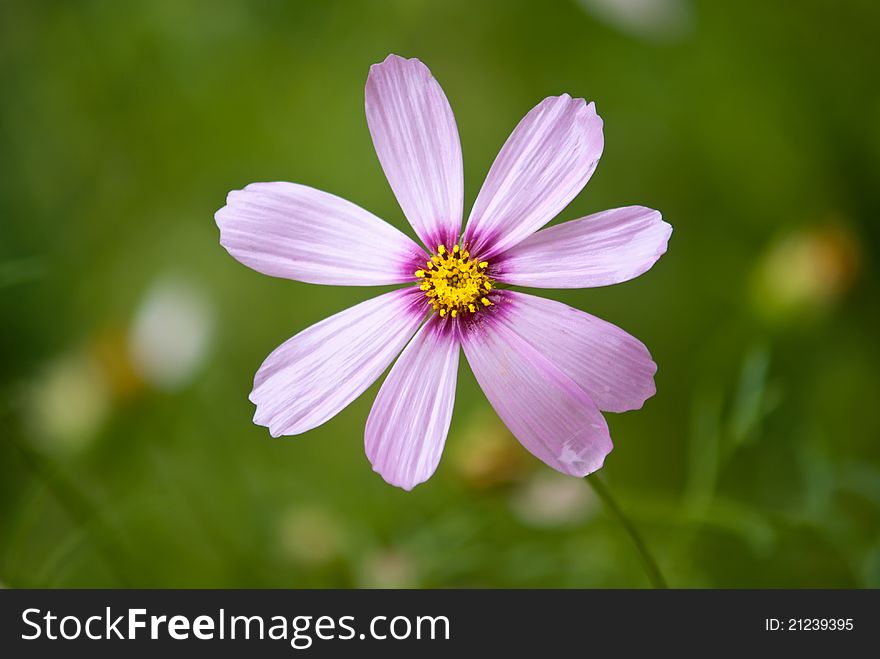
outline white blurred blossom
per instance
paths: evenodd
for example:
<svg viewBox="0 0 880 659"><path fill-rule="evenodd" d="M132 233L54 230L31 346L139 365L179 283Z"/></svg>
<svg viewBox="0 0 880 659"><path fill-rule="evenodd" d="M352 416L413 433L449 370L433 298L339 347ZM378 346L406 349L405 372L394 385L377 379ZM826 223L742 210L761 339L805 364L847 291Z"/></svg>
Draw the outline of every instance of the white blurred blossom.
<svg viewBox="0 0 880 659"><path fill-rule="evenodd" d="M591 490L583 480L555 472L545 471L538 472L516 490L511 499L511 507L514 513L522 522L535 527L559 527L581 523L593 514L597 508L595 498Z"/></svg>
<svg viewBox="0 0 880 659"><path fill-rule="evenodd" d="M146 381L160 389L175 390L185 386L195 374L207 356L214 329L214 310L207 297L199 287L187 280L173 277L164 277L154 283L143 299L132 322L129 335L129 347L132 363L138 374Z"/></svg>
<svg viewBox="0 0 880 659"><path fill-rule="evenodd" d="M597 19L609 25L638 38L660 41L671 41L683 38L690 32L693 20L691 6L689 0L577 0L581 7Z"/></svg>

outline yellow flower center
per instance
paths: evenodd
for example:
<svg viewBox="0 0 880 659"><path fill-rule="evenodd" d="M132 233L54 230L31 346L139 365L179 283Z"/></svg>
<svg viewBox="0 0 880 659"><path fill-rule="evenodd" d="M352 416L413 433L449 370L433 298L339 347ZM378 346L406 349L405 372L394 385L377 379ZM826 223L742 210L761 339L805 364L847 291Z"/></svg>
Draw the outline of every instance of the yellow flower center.
<svg viewBox="0 0 880 659"><path fill-rule="evenodd" d="M420 288L428 298L434 310L438 311L441 317L448 314L453 318L464 313L474 314L479 308L491 306L492 302L486 296L493 286L492 281L487 275L488 262L472 260L468 252L455 245L451 252L441 245L426 264L426 268L417 270L414 275L422 281Z"/></svg>

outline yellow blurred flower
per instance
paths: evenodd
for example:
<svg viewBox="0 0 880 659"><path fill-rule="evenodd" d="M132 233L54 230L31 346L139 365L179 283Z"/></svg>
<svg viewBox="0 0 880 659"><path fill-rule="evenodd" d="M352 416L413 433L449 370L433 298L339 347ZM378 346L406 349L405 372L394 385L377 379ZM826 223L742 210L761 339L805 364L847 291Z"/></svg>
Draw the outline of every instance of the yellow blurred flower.
<svg viewBox="0 0 880 659"><path fill-rule="evenodd" d="M528 454L494 413L487 411L476 412L462 431L460 439L453 453L453 466L462 481L476 489L488 489L519 481L535 467Z"/></svg>
<svg viewBox="0 0 880 659"><path fill-rule="evenodd" d="M317 567L329 564L341 556L344 548L344 531L343 526L336 516L324 508L315 506L306 506L291 509L283 514L278 524L280 549L284 557L296 563L311 567Z"/></svg>
<svg viewBox="0 0 880 659"><path fill-rule="evenodd" d="M387 548L367 556L361 567L359 586L363 588L417 588L419 584L417 564L414 557L409 553L400 549Z"/></svg>
<svg viewBox="0 0 880 659"><path fill-rule="evenodd" d="M114 399L123 400L131 399L143 390L146 384L143 379L136 371L130 357L128 350L126 328L116 325L109 325L98 332L94 338L90 341L87 349L101 370L108 384Z"/></svg>
<svg viewBox="0 0 880 659"><path fill-rule="evenodd" d="M141 304L130 325L109 323L102 326L83 342L55 359L39 372L24 391L24 423L37 443L50 450L80 451L96 436L115 403L133 398L148 385L166 389L177 389L188 381L205 360L213 328L212 308L197 287L183 280L163 276L156 280Z"/></svg>
<svg viewBox="0 0 880 659"><path fill-rule="evenodd" d="M752 298L757 311L768 320L779 322L824 311L849 290L859 273L860 251L856 237L844 224L836 223L823 226L800 229L787 234L772 244L757 263L752 280Z"/></svg>

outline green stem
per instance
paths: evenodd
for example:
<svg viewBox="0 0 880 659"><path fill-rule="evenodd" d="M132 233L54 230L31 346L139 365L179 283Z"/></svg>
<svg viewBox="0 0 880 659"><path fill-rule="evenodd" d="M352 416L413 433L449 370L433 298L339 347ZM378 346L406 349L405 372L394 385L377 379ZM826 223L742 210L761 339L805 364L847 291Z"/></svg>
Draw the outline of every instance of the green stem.
<svg viewBox="0 0 880 659"><path fill-rule="evenodd" d="M635 526L625 514L611 494L604 482L595 473L584 478L603 502L609 511L619 522L629 536L636 548L648 578L654 588L665 589L669 587L650 551Z"/></svg>

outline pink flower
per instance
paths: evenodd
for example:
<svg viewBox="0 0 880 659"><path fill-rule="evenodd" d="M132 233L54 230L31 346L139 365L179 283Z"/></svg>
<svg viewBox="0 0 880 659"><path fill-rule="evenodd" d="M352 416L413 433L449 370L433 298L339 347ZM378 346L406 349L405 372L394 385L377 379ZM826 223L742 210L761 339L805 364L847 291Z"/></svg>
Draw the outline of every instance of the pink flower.
<svg viewBox="0 0 880 659"><path fill-rule="evenodd" d="M273 351L258 370L250 397L257 407L253 422L268 427L273 436L301 434L326 422L367 389L400 354L382 385L365 426L365 451L374 469L390 484L409 489L431 477L438 464L452 418L460 346L492 407L528 451L559 472L582 477L600 468L613 445L601 411L621 412L639 408L655 391L656 366L644 344L615 326L559 302L507 289L500 285L560 288L597 287L629 280L647 271L665 251L672 229L655 210L637 206L618 208L539 230L569 204L590 179L603 149L602 123L593 104L566 95L546 98L525 116L507 140L491 168L462 233L463 171L460 143L454 116L442 89L422 62L391 55L371 68L366 85L366 116L378 157L401 208L428 252L395 228L355 204L313 188L287 182L255 183L228 195L227 204L216 213L222 244L238 261L264 274L320 285L407 285L361 303L302 331Z"/></svg>

